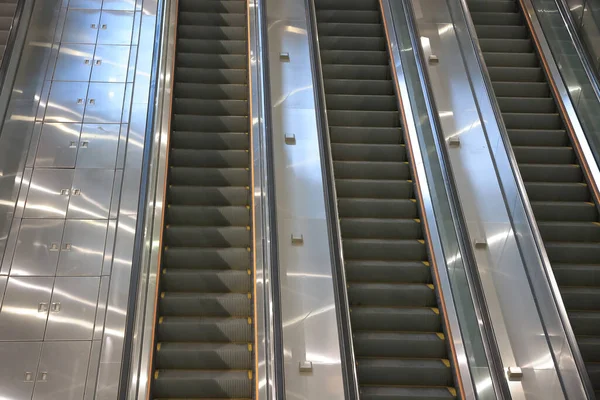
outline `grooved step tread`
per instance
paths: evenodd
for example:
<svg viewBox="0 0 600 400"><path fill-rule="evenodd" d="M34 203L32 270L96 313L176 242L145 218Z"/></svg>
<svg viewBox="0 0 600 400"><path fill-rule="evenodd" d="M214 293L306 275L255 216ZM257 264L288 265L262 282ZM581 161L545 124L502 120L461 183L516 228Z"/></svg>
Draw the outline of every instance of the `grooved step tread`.
<svg viewBox="0 0 600 400"><path fill-rule="evenodd" d="M315 0L326 107L339 217L355 356L357 361L358 381L361 400L420 399L456 399L449 358L429 263L422 225L419 215L409 161L404 141L398 102L395 92L379 2L375 0L350 1L338 0Z"/></svg>
<svg viewBox="0 0 600 400"><path fill-rule="evenodd" d="M600 387L600 368L588 361L600 361L600 270L597 265L600 258L600 228L597 208L572 145L534 45L518 1L499 1L467 0L468 4L496 95L527 193L572 326L594 387Z"/></svg>

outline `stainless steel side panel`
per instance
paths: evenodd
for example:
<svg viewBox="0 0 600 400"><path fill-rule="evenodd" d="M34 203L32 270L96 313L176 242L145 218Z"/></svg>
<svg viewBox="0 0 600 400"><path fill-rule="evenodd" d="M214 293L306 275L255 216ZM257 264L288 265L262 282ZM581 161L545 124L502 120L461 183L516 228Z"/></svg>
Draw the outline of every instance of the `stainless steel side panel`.
<svg viewBox="0 0 600 400"><path fill-rule="evenodd" d="M307 11L305 2L289 0L267 0L268 32L275 178L277 209L277 225L281 287L286 393L289 398L316 399L344 399L344 392L340 350L328 233L328 220L326 214L313 86L313 75L307 30ZM304 361L312 361L313 371L309 373L300 372L299 364ZM296 145L285 144L285 134L296 136ZM303 239L302 243L294 244L291 237ZM279 55L289 53L289 61Z"/></svg>

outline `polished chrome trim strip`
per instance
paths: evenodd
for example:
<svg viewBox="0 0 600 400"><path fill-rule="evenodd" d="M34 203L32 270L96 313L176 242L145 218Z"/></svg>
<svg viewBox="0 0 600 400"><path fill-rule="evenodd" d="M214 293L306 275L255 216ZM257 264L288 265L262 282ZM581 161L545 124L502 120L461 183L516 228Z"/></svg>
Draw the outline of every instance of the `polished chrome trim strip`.
<svg viewBox="0 0 600 400"><path fill-rule="evenodd" d="M551 336L547 329L562 329L562 331L554 331L552 337L564 336L569 346L568 350L571 354L576 365L578 378L568 380L574 383L573 392L584 393L588 398L594 398L593 391L591 397L589 391L591 387L587 373L581 373L583 364L579 350L548 258L516 160L492 85L491 79L489 75L477 37L476 31L470 15L466 0L460 0L456 2L461 10L463 19L466 24L466 31L473 47L479 71L484 84L485 91L496 120L498 132L503 144L503 149L513 173L515 188L521 200L524 215L528 223L523 236L519 235L523 230L515 228L515 233L522 238L518 241L523 258L530 261L525 263L527 273L547 336ZM566 361L567 357L561 356L563 349L552 340L548 340L555 366L561 382L564 386L565 376L569 371L569 367L561 368L559 359ZM552 311L539 308L547 294L554 302L557 315L548 315ZM525 246L519 241L529 241L537 248L537 254L532 255L535 259L528 258L524 250ZM558 317L561 327L554 326L548 327L548 318ZM546 278L546 283L535 279L540 273ZM570 111L569 116L576 116L569 97ZM493 152L494 163L498 163L497 147ZM559 73L552 58L553 73ZM531 267L533 261L540 267L540 271ZM545 51L550 52L544 37ZM564 85L560 79L561 87L567 97ZM540 48L539 55L545 60L543 52ZM577 126L582 133L578 119L576 119ZM542 31L538 22L537 29ZM536 33L532 29L532 37ZM578 380L581 387L576 386ZM448 1L450 6L454 1ZM563 387L567 396L567 389ZM587 149L591 151L588 144Z"/></svg>
<svg viewBox="0 0 600 400"><path fill-rule="evenodd" d="M133 365L128 377L128 387L125 398L145 400L149 398L150 392L155 322L163 226L163 215L166 202L166 186L168 158L168 144L170 128L172 80L174 66L177 22L177 0L160 0L157 15L158 28L156 34L154 61L156 69L151 86L150 107L148 129L151 136L145 141L150 152L148 159L144 159L144 168L143 179L147 179L147 190L142 190L139 203L144 207L143 216L138 213L138 221L144 224L135 232L142 237L141 247L134 249L134 268L139 268L139 277L131 278L140 281L136 292L129 292L137 297L135 311L135 324L133 330L133 340L130 360L123 359ZM133 314L131 309L127 315Z"/></svg>
<svg viewBox="0 0 600 400"><path fill-rule="evenodd" d="M249 85L250 103L249 108L251 119L250 130L252 169L254 249L254 261L255 291L254 302L256 347L255 351L256 369L256 399L265 400L283 399L285 392L283 364L283 350L279 271L278 267L276 211L270 107L270 91L268 69L268 54L266 12L265 0L249 0L247 4L249 59Z"/></svg>
<svg viewBox="0 0 600 400"><path fill-rule="evenodd" d="M315 111L319 141L322 177L324 186L326 220L328 220L329 245L331 258L333 287L336 304L336 314L338 321L341 364L344 383L345 400L356 400L360 398L349 308L349 303L346 290L347 286L340 226L337 197L332 158L332 154L323 76L316 13L315 0L305 0L305 6L308 20L307 29L312 70L315 100Z"/></svg>
<svg viewBox="0 0 600 400"><path fill-rule="evenodd" d="M417 130L407 85L394 23L390 0L380 0L388 46L392 63L393 76L404 128L406 132L406 144L413 169L413 177L417 191L417 197L421 205L426 235L431 257L433 274L442 308L449 341L451 354L454 362L459 395L460 399L473 399L477 397L462 338L444 254L435 217L427 176L424 166L423 155L419 143ZM424 69L420 62L423 58L416 38L417 32L412 14L412 6L404 0L403 5L406 20L410 25L411 37L422 84L426 81ZM426 90L422 90L428 106L430 119L434 133L438 131L431 111L433 105ZM445 164L441 171L449 172L450 166L445 163L446 155L436 139L439 160ZM448 176L444 176L445 186L450 194L454 185ZM450 200L451 210L455 211L453 202ZM456 215L452 215L455 225L457 220ZM461 254L465 255L465 248L460 249ZM464 237L465 233L459 233L459 238ZM478 320L482 319L478 313Z"/></svg>

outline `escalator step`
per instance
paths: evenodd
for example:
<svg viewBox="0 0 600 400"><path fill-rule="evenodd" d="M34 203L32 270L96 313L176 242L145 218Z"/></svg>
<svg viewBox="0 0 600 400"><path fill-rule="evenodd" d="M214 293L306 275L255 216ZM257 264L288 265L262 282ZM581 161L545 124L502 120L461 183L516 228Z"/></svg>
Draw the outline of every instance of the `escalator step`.
<svg viewBox="0 0 600 400"><path fill-rule="evenodd" d="M552 267L556 280L559 286L600 286L600 264L592 264L588 265L584 264L566 264L554 263Z"/></svg>
<svg viewBox="0 0 600 400"><path fill-rule="evenodd" d="M575 335L586 336L600 336L600 312L596 311L591 311L569 310L567 309L569 320L574 331Z"/></svg>
<svg viewBox="0 0 600 400"><path fill-rule="evenodd" d="M252 240L249 228L243 227L215 227L166 225L163 239L166 245L176 247L197 247L201 248L208 247L226 248L231 247L242 247L246 248L250 246Z"/></svg>
<svg viewBox="0 0 600 400"><path fill-rule="evenodd" d="M390 180L408 180L410 177L410 169L407 162L387 162L383 161L377 162L345 161L334 161L334 171L337 179L367 179Z"/></svg>
<svg viewBox="0 0 600 400"><path fill-rule="evenodd" d="M413 219L354 219L343 218L340 222L342 236L346 238L397 239L417 239L421 238L423 234L419 220Z"/></svg>
<svg viewBox="0 0 600 400"><path fill-rule="evenodd" d="M164 316L157 326L157 333L160 337L159 342L187 342L194 341L223 343L224 342L250 342L253 338L251 326L247 318L221 317L169 316Z"/></svg>
<svg viewBox="0 0 600 400"><path fill-rule="evenodd" d="M251 264L250 254L247 249L232 248L226 249L218 249L178 248L166 248L163 252L164 266L169 269L172 268L197 269L241 269L245 270L249 269Z"/></svg>
<svg viewBox="0 0 600 400"><path fill-rule="evenodd" d="M351 143L374 144L399 144L401 141L401 131L396 128L377 128L373 127L369 128L343 127L331 127L330 131L330 135L332 143Z"/></svg>
<svg viewBox="0 0 600 400"><path fill-rule="evenodd" d="M414 357L441 358L445 357L446 351L446 343L443 335L434 333L415 333L393 332L362 332L358 331L353 335L353 339L355 351L357 357L389 357L410 358Z"/></svg>
<svg viewBox="0 0 600 400"><path fill-rule="evenodd" d="M572 164L576 161L574 152L572 148L564 146L560 147L542 146L544 147L536 146L513 146L513 150L518 163L535 164Z"/></svg>
<svg viewBox="0 0 600 400"><path fill-rule="evenodd" d="M446 388L428 387L374 387L367 386L362 388L361 387L360 396L361 400L444 400L457 399L455 389Z"/></svg>
<svg viewBox="0 0 600 400"><path fill-rule="evenodd" d="M449 361L445 360L411 359L379 358L357 358L357 372L360 380L366 385L410 385L416 382L423 386L430 386L445 387L453 385L453 379Z"/></svg>
<svg viewBox="0 0 600 400"><path fill-rule="evenodd" d="M340 198L374 198L378 199L391 198L404 198L413 196L413 186L412 182L406 181L362 179L339 179L336 184L336 190Z"/></svg>
<svg viewBox="0 0 600 400"><path fill-rule="evenodd" d="M159 304L161 315L172 317L243 317L251 314L251 300L247 294L235 293L211 293L179 292L162 292Z"/></svg>
<svg viewBox="0 0 600 400"><path fill-rule="evenodd" d="M338 201L338 209L340 217L359 218L415 218L417 215L417 207L416 202L409 199L370 199L348 198L340 198Z"/></svg>
<svg viewBox="0 0 600 400"><path fill-rule="evenodd" d="M174 148L185 149L202 149L225 150L249 150L249 137L247 133L216 133L185 131L174 131L171 135L171 143Z"/></svg>
<svg viewBox="0 0 600 400"><path fill-rule="evenodd" d="M250 370L252 367L252 352L248 349L252 348L246 344L228 343L182 343L171 342L167 343L160 343L156 353L156 364L159 369L213 369L218 370L225 369Z"/></svg>
<svg viewBox="0 0 600 400"><path fill-rule="evenodd" d="M594 221L597 219L598 215L597 209L594 203L588 202L543 201L542 201L531 201L532 208L537 219L541 221Z"/></svg>
<svg viewBox="0 0 600 400"><path fill-rule="evenodd" d="M351 306L364 306L366 305L378 307L435 307L437 304L434 291L431 286L423 284L405 284L383 283L353 283L348 285L348 294Z"/></svg>
<svg viewBox="0 0 600 400"><path fill-rule="evenodd" d="M432 308L385 307L387 308L352 306L350 315L353 328L357 331L400 331L423 332L439 332L442 328L440 315L438 309Z"/></svg>
<svg viewBox="0 0 600 400"><path fill-rule="evenodd" d="M181 25L222 26L245 26L246 22L246 16L242 13L237 14L233 13L224 13L188 11L181 11L178 16L178 23Z"/></svg>
<svg viewBox="0 0 600 400"><path fill-rule="evenodd" d="M428 263L424 262L392 261L375 261L371 260L363 261L348 260L345 264L346 277L348 282L383 282L387 280L393 282L418 283L431 283L431 271Z"/></svg>
<svg viewBox="0 0 600 400"><path fill-rule="evenodd" d="M252 399L252 383L249 372L240 370L212 371L195 369L191 370L183 369L167 369L163 370L158 370L153 383L154 397L173 398L202 398L206 399L213 398Z"/></svg>
<svg viewBox="0 0 600 400"><path fill-rule="evenodd" d="M409 260L422 260L427 258L426 246L422 241L416 240L394 240L372 239L349 239L343 241L344 254L348 259L363 260L396 260L400 259Z"/></svg>
<svg viewBox="0 0 600 400"><path fill-rule="evenodd" d="M249 271L239 270L200 270L178 269L168 269L164 268L162 272L162 289L168 292L194 292L217 293L239 293L246 294L252 291L252 282L248 279Z"/></svg>
<svg viewBox="0 0 600 400"><path fill-rule="evenodd" d="M583 178L583 174L579 165L575 164L550 165L538 164L520 164L519 167L523 180L533 182L544 182L542 181L551 182L581 182Z"/></svg>
<svg viewBox="0 0 600 400"><path fill-rule="evenodd" d="M171 224L175 224L181 226L190 225L203 226L249 226L251 222L247 207L241 206L208 207L204 206L175 205L169 205L166 211L166 218Z"/></svg>

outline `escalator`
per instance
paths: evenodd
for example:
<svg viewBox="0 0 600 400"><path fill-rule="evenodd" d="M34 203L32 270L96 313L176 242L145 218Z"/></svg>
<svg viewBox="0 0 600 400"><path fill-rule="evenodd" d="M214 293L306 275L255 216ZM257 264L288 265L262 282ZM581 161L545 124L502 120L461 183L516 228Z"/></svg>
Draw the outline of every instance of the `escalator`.
<svg viewBox="0 0 600 400"><path fill-rule="evenodd" d="M452 399L457 397L450 355L428 257L428 246L426 242L403 135L379 2L375 0L315 0L316 16L336 190L338 205L357 376L361 400L398 399Z"/></svg>
<svg viewBox="0 0 600 400"><path fill-rule="evenodd" d="M469 0L468 5L503 118L541 235L589 376L597 396L600 396L600 222L598 210L556 103L518 1L496 0Z"/></svg>
<svg viewBox="0 0 600 400"><path fill-rule="evenodd" d="M247 5L245 0L179 0L177 33L166 195L168 204L164 218L163 245L153 362L152 399L253 399L255 391L254 372L254 275L251 197L251 172L248 111Z"/></svg>
<svg viewBox="0 0 600 400"><path fill-rule="evenodd" d="M0 64L2 60L7 46L17 7L18 0L0 0Z"/></svg>

